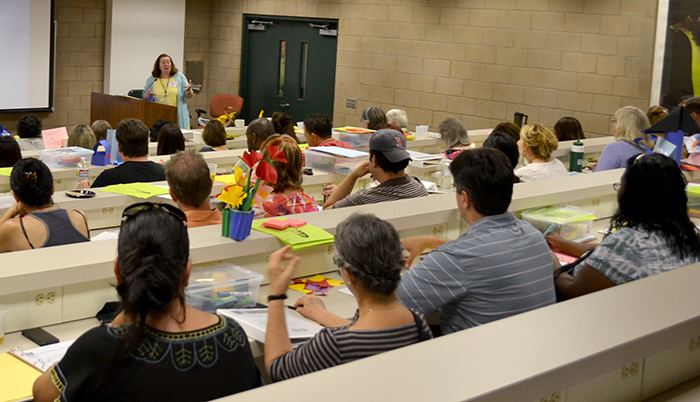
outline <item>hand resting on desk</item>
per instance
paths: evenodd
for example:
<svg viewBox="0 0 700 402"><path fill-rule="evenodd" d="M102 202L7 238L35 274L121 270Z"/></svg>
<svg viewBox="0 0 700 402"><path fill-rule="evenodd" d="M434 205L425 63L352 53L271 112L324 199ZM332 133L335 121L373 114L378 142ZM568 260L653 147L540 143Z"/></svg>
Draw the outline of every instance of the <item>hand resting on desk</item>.
<svg viewBox="0 0 700 402"><path fill-rule="evenodd" d="M295 302L294 306L301 315L326 327L340 327L350 324L351 321L342 318L330 312L326 309L325 305L321 299L315 296L306 295Z"/></svg>

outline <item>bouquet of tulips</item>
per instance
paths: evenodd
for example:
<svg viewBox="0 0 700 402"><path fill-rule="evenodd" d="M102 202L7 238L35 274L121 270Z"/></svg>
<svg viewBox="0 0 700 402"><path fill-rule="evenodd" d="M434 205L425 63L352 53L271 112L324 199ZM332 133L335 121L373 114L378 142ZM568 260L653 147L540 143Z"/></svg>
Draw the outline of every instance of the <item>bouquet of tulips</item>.
<svg viewBox="0 0 700 402"><path fill-rule="evenodd" d="M272 192L272 188L265 185L260 185L262 181L273 184L277 183L277 173L273 165L264 160L262 153L253 150L250 152L245 152L241 158L248 167L248 171L244 172L240 167L234 165L234 182L226 186L217 198L218 199L230 205L234 210L243 211L250 211L255 202L261 202ZM266 146L266 151L273 163L278 162L286 163L287 161L283 150L279 150L277 146ZM253 178L254 171L256 178Z"/></svg>

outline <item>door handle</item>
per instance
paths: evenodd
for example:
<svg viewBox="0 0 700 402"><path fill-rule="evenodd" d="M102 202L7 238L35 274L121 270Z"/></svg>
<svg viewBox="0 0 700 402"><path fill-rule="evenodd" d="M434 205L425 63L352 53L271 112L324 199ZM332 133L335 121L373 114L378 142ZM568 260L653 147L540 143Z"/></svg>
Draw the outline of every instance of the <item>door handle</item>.
<svg viewBox="0 0 700 402"><path fill-rule="evenodd" d="M279 106L287 108L291 106L290 105L289 103L283 103L285 104L280 104Z"/></svg>

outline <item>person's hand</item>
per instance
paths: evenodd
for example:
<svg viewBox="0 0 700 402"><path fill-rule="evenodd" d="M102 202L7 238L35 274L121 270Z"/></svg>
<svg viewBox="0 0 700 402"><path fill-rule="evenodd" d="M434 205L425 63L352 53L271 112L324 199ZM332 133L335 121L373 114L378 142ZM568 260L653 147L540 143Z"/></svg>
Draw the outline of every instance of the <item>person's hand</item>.
<svg viewBox="0 0 700 402"><path fill-rule="evenodd" d="M330 184L325 186L325 190L322 191L322 195L325 196L330 196L333 191L337 188L337 185L333 184Z"/></svg>
<svg viewBox="0 0 700 402"><path fill-rule="evenodd" d="M357 178L363 177L369 173L369 161L365 161L355 169L352 173Z"/></svg>
<svg viewBox="0 0 700 402"><path fill-rule="evenodd" d="M77 188L78 189L87 189L91 187L91 186L88 179L85 179L78 183Z"/></svg>
<svg viewBox="0 0 700 402"><path fill-rule="evenodd" d="M299 313L303 316L307 318L318 322L318 321L323 314L327 312L325 305L321 299L315 296L306 295L299 299L294 303L294 306Z"/></svg>
<svg viewBox="0 0 700 402"><path fill-rule="evenodd" d="M545 239L549 244L552 248L558 251L559 251L563 250L561 249L562 245L566 243L566 240L558 233L553 232L551 233L545 237Z"/></svg>
<svg viewBox="0 0 700 402"><path fill-rule="evenodd" d="M270 294L274 295L286 293L286 290L296 267L301 259L297 255L287 253L290 249L289 244L273 253L269 256L268 263L268 272L270 279ZM286 269L282 266L284 261L290 261Z"/></svg>
<svg viewBox="0 0 700 402"><path fill-rule="evenodd" d="M192 80L189 80L189 82L186 88L185 89L186 92L190 91L192 86L193 86Z"/></svg>
<svg viewBox="0 0 700 402"><path fill-rule="evenodd" d="M155 94L151 91L150 87L151 86L147 87L146 91L143 95L143 98L147 100L148 100L152 99Z"/></svg>
<svg viewBox="0 0 700 402"><path fill-rule="evenodd" d="M416 257L423 253L423 251L427 248L424 242L422 237L414 237L412 238L407 238L402 240L401 243L405 250L409 252L409 256L405 257L405 269L410 269L413 262Z"/></svg>

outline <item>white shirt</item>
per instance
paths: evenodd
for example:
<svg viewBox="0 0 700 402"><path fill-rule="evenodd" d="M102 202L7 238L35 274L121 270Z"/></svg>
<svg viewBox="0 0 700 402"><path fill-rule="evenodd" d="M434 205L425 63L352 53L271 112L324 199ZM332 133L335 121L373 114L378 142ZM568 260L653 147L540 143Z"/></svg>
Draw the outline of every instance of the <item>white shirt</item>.
<svg viewBox="0 0 700 402"><path fill-rule="evenodd" d="M555 158L554 157L551 161L543 163L531 163L526 166L517 169L513 172L523 182L527 182L568 176L569 172L561 161Z"/></svg>

